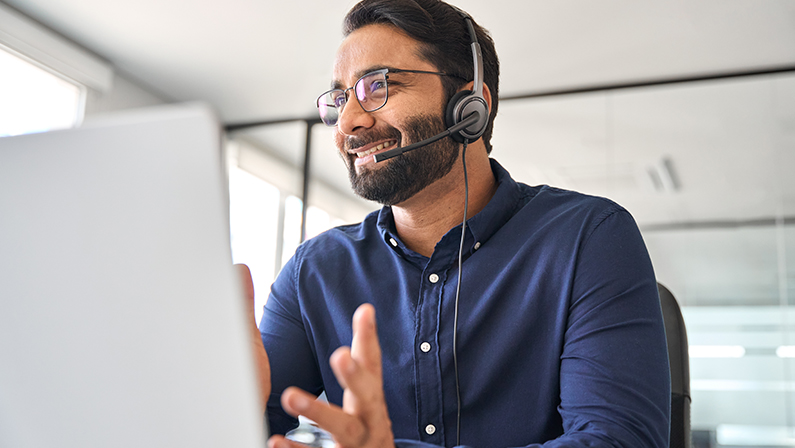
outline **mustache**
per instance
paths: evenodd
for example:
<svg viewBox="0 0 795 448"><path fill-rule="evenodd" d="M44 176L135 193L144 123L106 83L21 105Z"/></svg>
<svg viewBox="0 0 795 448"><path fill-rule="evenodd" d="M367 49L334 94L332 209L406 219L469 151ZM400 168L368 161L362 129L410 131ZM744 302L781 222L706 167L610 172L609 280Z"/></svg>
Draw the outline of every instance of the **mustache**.
<svg viewBox="0 0 795 448"><path fill-rule="evenodd" d="M352 151L377 141L384 140L395 140L398 142L398 146L401 146L402 140L402 134L395 128L390 126L389 128L385 129L369 131L358 135L346 137L344 141L344 150Z"/></svg>

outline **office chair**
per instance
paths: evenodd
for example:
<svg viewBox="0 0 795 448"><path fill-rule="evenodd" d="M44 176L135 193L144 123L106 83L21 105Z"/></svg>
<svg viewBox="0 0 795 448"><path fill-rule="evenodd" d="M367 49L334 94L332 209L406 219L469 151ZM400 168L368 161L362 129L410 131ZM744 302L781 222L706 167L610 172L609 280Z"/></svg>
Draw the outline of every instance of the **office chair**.
<svg viewBox="0 0 795 448"><path fill-rule="evenodd" d="M657 283L666 333L669 357L671 384L671 422L669 448L691 448L690 411L691 398L690 393L690 379L688 345L686 329L679 305L670 291L664 286Z"/></svg>

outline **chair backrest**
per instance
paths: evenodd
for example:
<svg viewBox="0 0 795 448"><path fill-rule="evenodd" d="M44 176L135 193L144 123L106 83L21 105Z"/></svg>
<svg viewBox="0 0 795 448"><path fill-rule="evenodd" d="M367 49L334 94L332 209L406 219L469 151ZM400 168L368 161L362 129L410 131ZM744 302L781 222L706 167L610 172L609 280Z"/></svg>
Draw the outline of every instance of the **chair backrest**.
<svg viewBox="0 0 795 448"><path fill-rule="evenodd" d="M672 398L671 403L671 423L669 448L691 448L690 411L691 398L690 393L690 379L688 345L686 329L679 305L670 291L664 286L658 283L658 288L667 339L670 369Z"/></svg>

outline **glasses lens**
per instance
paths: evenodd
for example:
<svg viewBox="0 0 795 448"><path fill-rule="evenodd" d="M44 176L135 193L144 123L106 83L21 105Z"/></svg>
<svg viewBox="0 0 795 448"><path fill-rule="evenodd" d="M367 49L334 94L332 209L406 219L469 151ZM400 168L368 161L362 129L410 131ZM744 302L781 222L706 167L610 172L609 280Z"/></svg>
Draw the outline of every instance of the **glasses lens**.
<svg viewBox="0 0 795 448"><path fill-rule="evenodd" d="M322 121L328 126L332 126L336 125L340 111L345 104L345 94L342 90L336 89L327 92L318 97L317 102L318 111Z"/></svg>
<svg viewBox="0 0 795 448"><path fill-rule="evenodd" d="M372 112L382 107L386 103L387 97L387 87L386 74L382 71L367 74L359 79L354 87L358 100L365 111Z"/></svg>

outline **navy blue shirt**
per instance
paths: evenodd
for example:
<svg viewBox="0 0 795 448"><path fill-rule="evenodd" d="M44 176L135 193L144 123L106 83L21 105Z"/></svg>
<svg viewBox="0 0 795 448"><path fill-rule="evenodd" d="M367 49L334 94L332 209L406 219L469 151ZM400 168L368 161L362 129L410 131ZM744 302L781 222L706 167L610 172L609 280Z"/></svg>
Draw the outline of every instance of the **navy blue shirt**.
<svg viewBox="0 0 795 448"><path fill-rule="evenodd" d="M540 446L551 447L668 447L670 387L664 328L652 265L635 222L626 210L609 200L545 186L531 187L514 181L496 161L491 164L499 187L488 205L467 223L459 310L458 351L461 402L461 444L476 447ZM291 384L318 395L325 390L329 401L341 405L343 392L327 362L336 348L352 343L351 318L359 304L374 303L382 352L385 395L398 446L455 446L457 405L452 351L455 294L461 226L452 229L438 242L430 259L408 249L397 235L390 207L369 214L361 224L334 228L302 244L274 282L259 329L272 367L272 395L267 409L272 433L285 433L297 424L280 408L279 394Z"/></svg>

